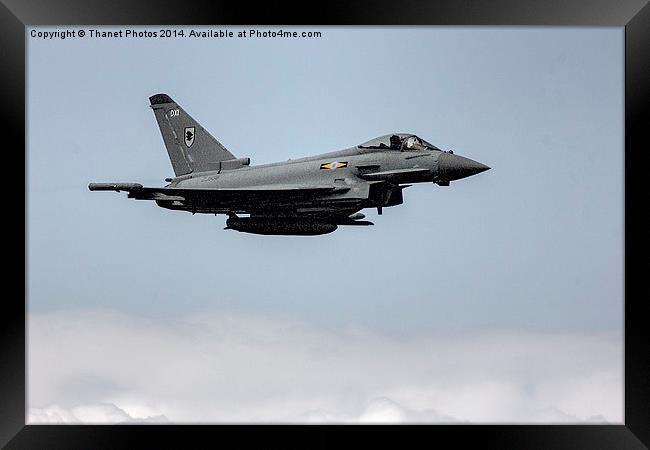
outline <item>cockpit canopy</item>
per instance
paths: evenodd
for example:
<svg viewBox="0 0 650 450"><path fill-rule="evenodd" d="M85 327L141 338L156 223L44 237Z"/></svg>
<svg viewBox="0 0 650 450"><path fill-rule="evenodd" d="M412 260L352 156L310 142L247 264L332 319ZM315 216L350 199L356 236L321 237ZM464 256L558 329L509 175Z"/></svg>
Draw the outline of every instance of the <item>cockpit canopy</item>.
<svg viewBox="0 0 650 450"><path fill-rule="evenodd" d="M367 149L393 150L400 151L415 151L436 150L440 151L440 149L415 135L411 134L395 133L381 136L359 145L358 148Z"/></svg>

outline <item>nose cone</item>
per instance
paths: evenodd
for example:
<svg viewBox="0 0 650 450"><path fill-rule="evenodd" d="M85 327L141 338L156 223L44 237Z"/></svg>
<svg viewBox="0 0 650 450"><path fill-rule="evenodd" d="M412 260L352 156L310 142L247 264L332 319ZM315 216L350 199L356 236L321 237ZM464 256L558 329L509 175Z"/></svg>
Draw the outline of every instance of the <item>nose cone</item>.
<svg viewBox="0 0 650 450"><path fill-rule="evenodd" d="M457 155L449 153L443 153L439 155L438 164L438 173L441 178L447 181L457 180L483 172L491 168L473 160Z"/></svg>

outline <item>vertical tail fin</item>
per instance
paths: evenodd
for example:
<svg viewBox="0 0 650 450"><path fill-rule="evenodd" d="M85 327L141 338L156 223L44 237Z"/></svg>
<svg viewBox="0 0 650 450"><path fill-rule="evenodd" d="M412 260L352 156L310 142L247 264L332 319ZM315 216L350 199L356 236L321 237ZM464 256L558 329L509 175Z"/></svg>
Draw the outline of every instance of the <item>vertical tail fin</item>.
<svg viewBox="0 0 650 450"><path fill-rule="evenodd" d="M176 176L184 175L188 173L219 169L221 161L235 159L233 155L207 131L166 94L157 94L150 97L150 105L154 112L157 121Z"/></svg>

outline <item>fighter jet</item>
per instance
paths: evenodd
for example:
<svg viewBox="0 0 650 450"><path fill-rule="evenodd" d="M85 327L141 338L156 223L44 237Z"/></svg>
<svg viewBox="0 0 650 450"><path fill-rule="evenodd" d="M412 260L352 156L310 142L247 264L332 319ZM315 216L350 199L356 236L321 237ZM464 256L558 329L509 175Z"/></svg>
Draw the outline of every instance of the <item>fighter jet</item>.
<svg viewBox="0 0 650 450"><path fill-rule="evenodd" d="M441 149L413 134L391 133L346 149L283 162L252 166L248 157L237 158L165 93L148 98L156 119L176 177L164 179L168 184L163 187L146 187L138 183L89 183L90 191L126 191L129 198L155 201L158 206L172 210L228 215L225 229L264 235L320 235L333 232L340 226L373 226L360 211L365 208L376 208L380 216L383 208L403 204L403 189L414 183L433 183L439 186L448 186L451 182L491 169L486 165Z"/></svg>

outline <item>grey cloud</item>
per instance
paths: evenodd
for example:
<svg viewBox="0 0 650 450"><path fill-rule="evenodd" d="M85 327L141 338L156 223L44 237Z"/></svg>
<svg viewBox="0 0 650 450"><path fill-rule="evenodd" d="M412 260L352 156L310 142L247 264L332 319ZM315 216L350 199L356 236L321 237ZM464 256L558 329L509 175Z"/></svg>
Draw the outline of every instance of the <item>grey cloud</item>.
<svg viewBox="0 0 650 450"><path fill-rule="evenodd" d="M497 330L460 335L403 337L388 336L359 329L318 329L304 322L220 312L158 321L127 316L109 311L80 311L73 313L31 313L29 317L28 386L29 419L31 423L81 421L116 422L161 417L177 423L250 422L356 422L370 423L401 422L544 423L623 422L622 339L620 333L574 333Z"/></svg>
<svg viewBox="0 0 650 450"><path fill-rule="evenodd" d="M116 423L156 423L167 422L167 418L162 415L157 416L133 417L120 408L113 404L107 403L100 403L96 404L83 404L67 409L55 404L44 408L30 408L28 420L31 423L87 423L91 424Z"/></svg>

